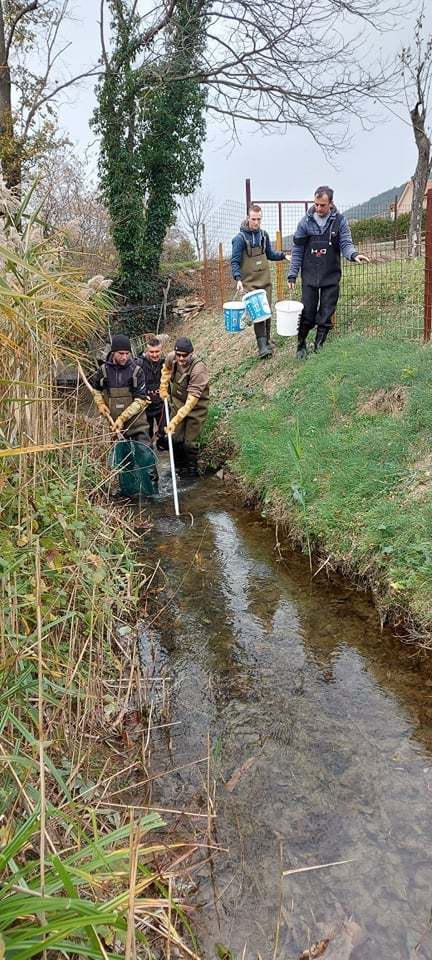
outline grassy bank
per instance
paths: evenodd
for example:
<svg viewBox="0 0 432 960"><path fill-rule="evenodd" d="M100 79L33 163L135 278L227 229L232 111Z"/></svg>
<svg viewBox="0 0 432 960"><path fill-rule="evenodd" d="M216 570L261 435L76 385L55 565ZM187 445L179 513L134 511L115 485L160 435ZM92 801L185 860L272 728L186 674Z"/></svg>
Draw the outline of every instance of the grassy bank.
<svg viewBox="0 0 432 960"><path fill-rule="evenodd" d="M340 569L372 589L382 617L409 624L412 636L429 645L432 633L432 552L430 532L432 528L432 347L416 343L402 343L393 337L363 338L354 334L331 338L323 352L300 364L294 358L294 341L275 337L276 349L273 359L264 363L256 361L252 331L232 337L223 331L221 318L209 315L187 329L213 372L212 407L205 439L214 465L218 463L218 450L229 451L230 467L242 483L259 497L265 512L285 523L289 535L313 555L313 570L326 561L328 569Z"/></svg>
<svg viewBox="0 0 432 960"><path fill-rule="evenodd" d="M327 554L329 564L338 566L372 586L383 611L406 612L427 630L432 628L432 459L430 443L432 432L432 349L410 344L405 346L386 340L364 340L351 336L335 341L326 351L301 366L285 389L280 389L269 404L256 399L232 417L232 434L238 450L234 468L251 482L263 498L278 503L293 535L309 549Z"/></svg>

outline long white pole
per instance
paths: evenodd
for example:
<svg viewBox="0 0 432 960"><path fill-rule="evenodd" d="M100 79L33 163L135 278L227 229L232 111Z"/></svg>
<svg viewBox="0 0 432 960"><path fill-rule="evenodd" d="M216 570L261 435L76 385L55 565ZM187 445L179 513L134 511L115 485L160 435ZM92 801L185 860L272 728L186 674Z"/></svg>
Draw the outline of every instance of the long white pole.
<svg viewBox="0 0 432 960"><path fill-rule="evenodd" d="M173 490L173 496L176 517L180 515L177 486L176 480L175 467L172 438L171 434L168 434L168 444L170 463L172 480ZM166 421L168 425L170 418L167 398L164 402Z"/></svg>

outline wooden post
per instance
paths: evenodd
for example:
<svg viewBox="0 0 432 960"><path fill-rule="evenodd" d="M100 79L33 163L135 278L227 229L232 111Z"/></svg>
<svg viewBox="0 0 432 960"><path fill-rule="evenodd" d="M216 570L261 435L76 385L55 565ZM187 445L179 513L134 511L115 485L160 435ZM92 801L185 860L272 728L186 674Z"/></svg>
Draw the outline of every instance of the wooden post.
<svg viewBox="0 0 432 960"><path fill-rule="evenodd" d="M282 204L279 200L278 203L278 229L280 233L282 240L283 236L282 213Z"/></svg>
<svg viewBox="0 0 432 960"><path fill-rule="evenodd" d="M425 269L424 292L424 319L423 336L425 343L431 340L432 317L432 189L429 189L427 193L426 222L425 253Z"/></svg>
<svg viewBox="0 0 432 960"><path fill-rule="evenodd" d="M219 286L220 292L221 306L223 309L224 297L224 267L223 244L219 243L218 249L219 253Z"/></svg>
<svg viewBox="0 0 432 960"><path fill-rule="evenodd" d="M284 299L284 268L287 264L287 261L276 261L276 288L277 300L279 301ZM275 244L276 250L282 251L282 235L280 230L276 230L276 240Z"/></svg>
<svg viewBox="0 0 432 960"><path fill-rule="evenodd" d="M245 181L246 206L246 215L248 212L251 201L251 181L248 177Z"/></svg>
<svg viewBox="0 0 432 960"><path fill-rule="evenodd" d="M206 227L204 223L202 225L202 239L203 261L203 286L204 298L206 307L210 307L210 297L209 276L208 261L207 250L207 246Z"/></svg>

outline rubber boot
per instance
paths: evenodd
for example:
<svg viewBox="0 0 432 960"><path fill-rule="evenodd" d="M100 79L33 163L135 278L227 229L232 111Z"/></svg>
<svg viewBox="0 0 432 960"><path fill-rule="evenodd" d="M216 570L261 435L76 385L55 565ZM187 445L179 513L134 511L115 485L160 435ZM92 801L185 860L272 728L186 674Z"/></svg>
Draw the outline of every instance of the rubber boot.
<svg viewBox="0 0 432 960"><path fill-rule="evenodd" d="M323 347L329 331L327 328L318 328L317 330L314 347L314 353L319 352Z"/></svg>
<svg viewBox="0 0 432 960"><path fill-rule="evenodd" d="M306 336L302 336L301 337L299 333L298 340L296 356L296 359L303 360L307 358Z"/></svg>
<svg viewBox="0 0 432 960"><path fill-rule="evenodd" d="M197 445L193 444L185 444L184 449L185 455L187 472L188 472L190 476L199 476L198 463L198 457L199 451Z"/></svg>
<svg viewBox="0 0 432 960"><path fill-rule="evenodd" d="M309 330L309 326L304 323L301 318L299 323L298 332L298 342L297 346L296 359L303 360L307 358L307 349L306 342Z"/></svg>
<svg viewBox="0 0 432 960"><path fill-rule="evenodd" d="M266 336L261 336L257 338L258 355L260 359L264 359L268 357L272 356L272 348L268 345Z"/></svg>
<svg viewBox="0 0 432 960"><path fill-rule="evenodd" d="M270 317L266 319L266 342L272 353L272 347L270 339L271 325L271 317Z"/></svg>

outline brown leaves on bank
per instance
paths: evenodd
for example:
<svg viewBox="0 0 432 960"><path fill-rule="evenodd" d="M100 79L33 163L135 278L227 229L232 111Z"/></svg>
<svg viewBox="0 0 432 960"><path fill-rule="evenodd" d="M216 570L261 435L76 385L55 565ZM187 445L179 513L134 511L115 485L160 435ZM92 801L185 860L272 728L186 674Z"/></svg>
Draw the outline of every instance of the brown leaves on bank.
<svg viewBox="0 0 432 960"><path fill-rule="evenodd" d="M360 943L363 938L363 933L359 924L355 921L351 919L345 919L339 923L330 931L325 938L315 943L305 950L300 954L298 960L315 960L325 954L325 960L349 960L355 947Z"/></svg>

